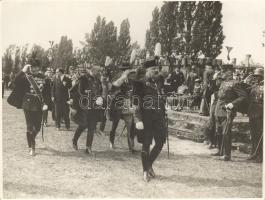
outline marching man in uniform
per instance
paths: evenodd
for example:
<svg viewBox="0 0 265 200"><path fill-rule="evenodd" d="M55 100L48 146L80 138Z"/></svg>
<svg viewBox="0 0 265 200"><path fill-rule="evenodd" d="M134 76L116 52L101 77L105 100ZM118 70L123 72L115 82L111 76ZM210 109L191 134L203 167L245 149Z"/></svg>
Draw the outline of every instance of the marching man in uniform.
<svg viewBox="0 0 265 200"><path fill-rule="evenodd" d="M151 177L154 178L155 174L153 168L153 164L156 159L161 151L166 140L165 106L165 102L163 98L161 98L162 92L161 94L162 89L161 84L158 84L159 78L160 78L158 62L158 57L155 59L151 59L146 61L143 67L138 68L136 74L136 78L134 85L134 95L140 98L133 103L136 105L135 118L135 126L137 130L141 131L138 141L142 143L142 150L141 155L143 170L143 179L145 182L149 182ZM154 138L155 144L152 150L150 152L150 146Z"/></svg>
<svg viewBox="0 0 265 200"><path fill-rule="evenodd" d="M42 117L42 110L47 110L48 106L42 102L44 102L42 92L42 88L44 84L44 79L36 76L39 70L39 67L27 64L16 76L13 81L14 85L14 89L7 100L9 104L18 108L19 109L23 109L25 116L27 127L27 131L26 133L29 150L29 155L34 156L35 154L35 140L36 136L41 129Z"/></svg>
<svg viewBox="0 0 265 200"><path fill-rule="evenodd" d="M100 81L97 77L99 72L99 69L95 67L90 66L87 69L87 73L83 75L76 81L75 85L71 88L69 92L71 97L70 102L72 109L75 113L72 116L73 121L78 125L72 140L74 149L78 151L78 147L77 143L79 138L84 130L87 129L87 133L86 148L85 152L88 154L93 155L92 150L92 145L93 141L94 133L96 129L97 122L100 121L102 113L103 99L101 96L102 94L102 87Z"/></svg>

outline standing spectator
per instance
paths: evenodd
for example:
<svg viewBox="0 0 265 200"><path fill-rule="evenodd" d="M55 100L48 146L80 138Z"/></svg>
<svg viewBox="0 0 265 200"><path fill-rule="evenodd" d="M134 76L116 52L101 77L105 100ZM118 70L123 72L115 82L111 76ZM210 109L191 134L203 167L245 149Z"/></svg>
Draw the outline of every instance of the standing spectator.
<svg viewBox="0 0 265 200"><path fill-rule="evenodd" d="M4 78L5 74L3 72L2 77L2 98L4 98L4 88L5 90Z"/></svg>
<svg viewBox="0 0 265 200"><path fill-rule="evenodd" d="M71 80L67 77L64 74L64 73L63 69L56 69L56 73L55 77L53 81L52 92L52 102L53 100L55 106L56 126L57 130L60 130L61 117L62 118L63 116L67 130L71 129L70 128L69 109L67 102L69 99L68 89L72 88L71 87Z"/></svg>
<svg viewBox="0 0 265 200"><path fill-rule="evenodd" d="M14 73L12 71L9 76L10 78L9 79L8 88L11 89L13 88L13 81L15 77Z"/></svg>
<svg viewBox="0 0 265 200"><path fill-rule="evenodd" d="M8 89L8 84L10 81L10 76L7 74L5 72L3 76L4 80L3 78L4 82L4 85L5 89Z"/></svg>
<svg viewBox="0 0 265 200"><path fill-rule="evenodd" d="M177 92L178 91L178 87L182 85L184 82L185 81L184 74L181 72L179 67L176 67L175 71L173 71L170 75L170 76L167 80L168 84L169 82L171 86L171 91Z"/></svg>
<svg viewBox="0 0 265 200"><path fill-rule="evenodd" d="M43 118L44 126L47 126L48 110L52 111L52 104L53 104L51 99L52 83L52 79L51 81L52 75L52 74L50 70L49 70L45 72L45 81L44 85L45 85L43 89L43 96L45 104L48 106L48 109L44 111L43 112Z"/></svg>
<svg viewBox="0 0 265 200"><path fill-rule="evenodd" d="M187 81L188 90L190 94L193 94L195 82L196 79L198 79L198 73L196 71L196 67L194 64L191 69L191 72L188 74Z"/></svg>
<svg viewBox="0 0 265 200"><path fill-rule="evenodd" d="M203 74L203 90L202 99L200 107L200 115L205 116L209 116L210 109L210 105L211 95L209 91L211 86L212 81L214 72L212 66L210 65L206 65L205 70Z"/></svg>
<svg viewBox="0 0 265 200"><path fill-rule="evenodd" d="M252 148L251 155L248 159L251 160L255 160L258 162L262 162L263 156L263 108L264 86L264 82L263 84L264 76L264 70L261 68L259 68L255 70L253 75L255 82L251 89L249 97L249 105L248 112L250 129L251 137Z"/></svg>

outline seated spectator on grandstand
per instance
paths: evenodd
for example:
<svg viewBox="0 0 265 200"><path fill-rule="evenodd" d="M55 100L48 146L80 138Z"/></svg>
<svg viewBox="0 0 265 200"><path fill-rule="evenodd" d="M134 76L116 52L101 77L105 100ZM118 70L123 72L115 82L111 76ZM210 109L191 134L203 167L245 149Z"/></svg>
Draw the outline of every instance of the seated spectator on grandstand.
<svg viewBox="0 0 265 200"><path fill-rule="evenodd" d="M192 97L191 106L190 104L190 109L195 109L193 108L197 107L199 108L201 103L202 95L202 88L201 81L200 79L196 79L195 82L193 93Z"/></svg>
<svg viewBox="0 0 265 200"><path fill-rule="evenodd" d="M182 85L184 82L185 81L184 74L181 72L179 67L176 67L175 71L174 71L170 74L168 80L167 78L167 82L170 84L171 88L172 93L173 91L176 92L178 91L178 87Z"/></svg>

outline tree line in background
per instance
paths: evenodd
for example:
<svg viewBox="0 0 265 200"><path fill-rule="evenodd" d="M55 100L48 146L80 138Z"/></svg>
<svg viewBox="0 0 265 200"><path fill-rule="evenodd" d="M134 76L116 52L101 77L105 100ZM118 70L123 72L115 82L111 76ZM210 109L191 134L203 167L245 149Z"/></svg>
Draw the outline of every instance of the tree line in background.
<svg viewBox="0 0 265 200"><path fill-rule="evenodd" d="M152 54L156 43L160 42L162 46L162 53L167 56L169 56L173 53L188 57L194 61L201 55L214 59L221 53L223 41L225 37L223 34L222 17L222 3L218 1L211 1L187 2L185 1L181 2L175 1L177 2L164 2L160 10L156 7L152 13L152 20L149 28L146 32L146 37L145 48Z"/></svg>
<svg viewBox="0 0 265 200"><path fill-rule="evenodd" d="M130 24L128 19L125 19L120 23L119 34L113 21L107 21L105 17L98 16L92 30L85 34L84 41L80 41L82 47L73 49L73 41L66 36L62 36L58 44L53 41L49 41L50 47L47 49L35 44L31 47L27 44L21 47L14 45L10 45L5 51L2 57L2 65L4 73L17 72L27 62L31 64L40 66L43 71L48 67L56 68L60 67L68 71L70 65L75 66L84 63L96 64L103 66L106 56L112 57L119 64L129 59L132 50L135 48L138 58L145 58L147 51L153 56L156 42L160 42L162 47L162 55L168 58L171 65L170 59L171 55L189 58L190 60L195 61L201 56L208 57L212 59L216 58L221 52L224 39L222 21L222 3L218 1L204 1L194 2L177 1L173 2L164 2L160 10L157 6L153 11L149 29L146 32L145 47L141 49L138 43L131 41L130 32Z"/></svg>
<svg viewBox="0 0 265 200"><path fill-rule="evenodd" d="M130 30L130 24L128 18L122 21L120 26L119 35L117 32L117 28L113 21L107 22L105 18L98 16L91 33L85 33L85 41L81 42L82 47L73 49L73 41L66 36L62 36L59 43L54 43L54 41L49 41L51 48L45 49L39 45L35 44L31 47L27 44L23 46L11 45L6 49L2 57L2 68L4 73L17 72L27 63L40 67L43 72L49 67L56 68L62 68L67 72L70 66L76 66L83 63L91 63L99 65L104 65L104 62L107 55L118 60L125 57L128 59L132 49L141 49L137 42L131 43Z"/></svg>

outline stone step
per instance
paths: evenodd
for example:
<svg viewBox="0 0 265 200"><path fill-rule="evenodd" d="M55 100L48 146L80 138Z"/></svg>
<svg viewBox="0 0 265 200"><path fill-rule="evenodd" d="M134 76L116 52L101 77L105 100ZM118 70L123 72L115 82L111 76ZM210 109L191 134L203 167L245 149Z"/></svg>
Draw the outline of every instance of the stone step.
<svg viewBox="0 0 265 200"><path fill-rule="evenodd" d="M189 139L195 141L203 141L204 136L203 132L206 124L209 120L209 117L205 116L201 116L197 113L189 113L173 111L170 110L166 113L168 113L168 119L169 129L171 129L169 132L174 135L178 136L180 138L184 138ZM233 140L236 142L243 143L249 143L250 141L248 118L241 115L239 115L234 119L232 129L233 136Z"/></svg>
<svg viewBox="0 0 265 200"><path fill-rule="evenodd" d="M169 134L178 137L176 138L185 139L191 140L195 142L203 142L204 140L204 135L196 134L195 133L195 132L188 129L178 128L173 128L169 127L168 132L169 130Z"/></svg>

